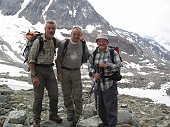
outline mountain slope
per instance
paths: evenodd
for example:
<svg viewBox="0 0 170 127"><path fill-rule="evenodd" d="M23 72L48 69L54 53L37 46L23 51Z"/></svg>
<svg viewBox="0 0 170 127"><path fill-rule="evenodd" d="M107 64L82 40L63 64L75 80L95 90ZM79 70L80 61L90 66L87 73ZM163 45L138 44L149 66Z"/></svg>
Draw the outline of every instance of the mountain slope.
<svg viewBox="0 0 170 127"><path fill-rule="evenodd" d="M94 50L95 44L95 39L97 34L101 32L107 33L109 35L110 45L115 46L119 46L122 51L121 55L123 60L123 64L124 66L122 72L126 74L131 71L133 78L133 80L137 80L151 76L152 78L142 82L139 84L142 86L146 85L150 80L155 80L156 84L160 84L165 82L166 75L170 69L168 63L166 62L170 60L170 53L156 42L152 39L144 38L135 33L130 32L117 28L113 28L103 17L99 15L89 3L85 0L46 0L42 1L38 0L26 0L22 1L14 0L0 0L0 9L2 14L0 16L0 24L3 24L0 34L1 39L0 42L0 64L8 64L12 65L16 67L22 67L26 69L26 65L23 64L22 50L21 50L25 41L24 36L28 31L29 29L44 32L44 22L48 19L52 19L56 20L58 24L58 28L55 36L62 40L65 37L69 37L71 29L74 25L78 25L82 27L84 36L91 51ZM160 79L159 73L161 73L164 78ZM129 83L132 85L137 83L133 81Z"/></svg>

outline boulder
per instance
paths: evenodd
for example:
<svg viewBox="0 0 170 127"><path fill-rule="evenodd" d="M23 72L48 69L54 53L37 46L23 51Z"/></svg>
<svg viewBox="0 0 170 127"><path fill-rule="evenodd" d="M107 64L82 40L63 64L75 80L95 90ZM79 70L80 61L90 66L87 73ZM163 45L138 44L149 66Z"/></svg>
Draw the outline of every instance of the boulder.
<svg viewBox="0 0 170 127"><path fill-rule="evenodd" d="M5 104L3 103L8 103L10 99L11 98L7 95L0 95L0 103Z"/></svg>
<svg viewBox="0 0 170 127"><path fill-rule="evenodd" d="M135 127L139 127L139 123L138 119L127 110L119 110L118 113L118 120L117 124L119 125L124 124L129 124L134 126ZM80 121L78 125L80 126L78 127L97 127L98 124L102 122L101 121L98 116L95 116L91 117L87 119Z"/></svg>
<svg viewBox="0 0 170 127"><path fill-rule="evenodd" d="M28 125L30 124L25 122L30 120L26 120L28 119L27 114L25 110L20 110L18 111L11 111L6 119L4 124L3 127L14 127L12 126L17 127L15 126L20 127L22 127L24 125Z"/></svg>
<svg viewBox="0 0 170 127"><path fill-rule="evenodd" d="M6 85L0 85L0 95L9 95L13 93L14 91L11 89Z"/></svg>

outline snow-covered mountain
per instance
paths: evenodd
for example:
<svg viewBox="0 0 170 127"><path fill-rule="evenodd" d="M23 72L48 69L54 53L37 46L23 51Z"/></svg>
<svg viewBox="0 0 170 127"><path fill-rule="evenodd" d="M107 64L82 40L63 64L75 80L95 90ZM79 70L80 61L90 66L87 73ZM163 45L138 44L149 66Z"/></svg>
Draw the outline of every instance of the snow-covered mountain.
<svg viewBox="0 0 170 127"><path fill-rule="evenodd" d="M122 84L125 83L129 85L129 87L134 87L133 85L144 87L148 86L153 87L156 85L162 86L160 85L168 81L170 67L168 62L170 61L170 52L163 47L153 39L139 36L138 34L126 31L119 28L115 28L110 25L102 16L95 11L93 7L89 4L87 0L42 0L26 0L22 1L18 0L0 0L0 8L1 12L0 17L0 22L1 26L0 33L0 78L11 79L18 80L27 81L27 76L28 74L26 65L23 63L22 50L24 46L25 41L24 36L29 30L37 30L44 33L44 22L49 19L55 20L58 24L58 28L55 35L58 39L63 39L70 36L71 28L75 25L81 26L90 51L94 50L95 46L96 46L95 41L96 35L101 32L107 33L109 35L110 45L116 46L120 47L122 52L121 54L123 61L123 68L122 73L127 79L122 80ZM0 81L5 81L4 79L0 79ZM151 86L148 84L154 84Z"/></svg>
<svg viewBox="0 0 170 127"><path fill-rule="evenodd" d="M154 39L161 45L167 49L169 52L170 50L170 33L162 34L161 33L156 35L152 38Z"/></svg>

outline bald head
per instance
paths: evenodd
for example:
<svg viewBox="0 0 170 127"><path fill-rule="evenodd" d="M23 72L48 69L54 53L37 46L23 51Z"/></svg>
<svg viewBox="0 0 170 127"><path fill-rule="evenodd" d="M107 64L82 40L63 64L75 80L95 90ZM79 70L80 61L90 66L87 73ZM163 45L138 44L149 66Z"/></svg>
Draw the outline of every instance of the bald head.
<svg viewBox="0 0 170 127"><path fill-rule="evenodd" d="M71 36L71 40L76 43L80 41L80 39L82 36L82 29L79 27L75 27L72 29Z"/></svg>

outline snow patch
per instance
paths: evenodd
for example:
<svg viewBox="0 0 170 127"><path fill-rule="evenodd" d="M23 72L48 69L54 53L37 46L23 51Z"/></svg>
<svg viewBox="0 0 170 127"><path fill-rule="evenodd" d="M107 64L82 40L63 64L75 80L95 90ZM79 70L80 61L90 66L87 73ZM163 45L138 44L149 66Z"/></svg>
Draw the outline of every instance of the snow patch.
<svg viewBox="0 0 170 127"><path fill-rule="evenodd" d="M87 32L90 33L95 29L95 26L89 25L87 25L86 28Z"/></svg>
<svg viewBox="0 0 170 127"><path fill-rule="evenodd" d="M31 0L24 0L23 5L22 3L21 8L16 14L18 18L18 15L21 11L22 13L22 9L23 11L29 3L33 1Z"/></svg>
<svg viewBox="0 0 170 127"><path fill-rule="evenodd" d="M138 72L139 74L144 75L148 75L148 73L144 72Z"/></svg>
<svg viewBox="0 0 170 127"><path fill-rule="evenodd" d="M154 86L156 84L153 82L149 82L147 87L145 88L149 88L148 89Z"/></svg>
<svg viewBox="0 0 170 127"><path fill-rule="evenodd" d="M30 84L27 83L29 82L19 81L11 79L0 78L0 85L4 85L5 84L9 86L12 90L19 90L23 89L26 90L33 89L33 86Z"/></svg>
<svg viewBox="0 0 170 127"><path fill-rule="evenodd" d="M127 64L125 66L128 68L134 68L138 70L139 71L141 71L139 70L143 67L138 64L132 63L134 62L129 63L126 61L123 62Z"/></svg>
<svg viewBox="0 0 170 127"><path fill-rule="evenodd" d="M51 5L53 1L54 0L50 0L48 5L47 5L42 13L42 17Z"/></svg>
<svg viewBox="0 0 170 127"><path fill-rule="evenodd" d="M117 82L122 83L131 83L131 81L127 79L123 79L125 78L121 79L121 80Z"/></svg>
<svg viewBox="0 0 170 127"><path fill-rule="evenodd" d="M119 88L118 90L119 94L122 94L134 96L145 98L149 98L151 99L156 103L163 103L167 105L168 106L170 106L170 97L166 95L165 89L164 91L163 89L157 90L149 89L133 88Z"/></svg>
<svg viewBox="0 0 170 127"><path fill-rule="evenodd" d="M129 72L125 73L121 73L122 76L134 76L133 73Z"/></svg>
<svg viewBox="0 0 170 127"><path fill-rule="evenodd" d="M20 77L23 76L28 76L28 72L27 72L22 68L17 67L3 64L0 64L0 74L3 75L3 74L6 75L6 74L10 76Z"/></svg>

